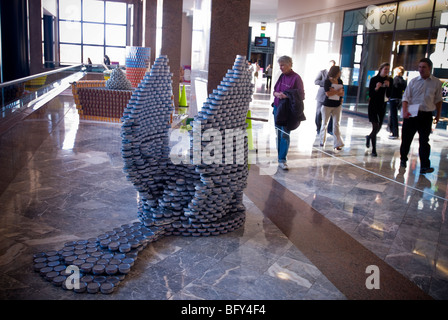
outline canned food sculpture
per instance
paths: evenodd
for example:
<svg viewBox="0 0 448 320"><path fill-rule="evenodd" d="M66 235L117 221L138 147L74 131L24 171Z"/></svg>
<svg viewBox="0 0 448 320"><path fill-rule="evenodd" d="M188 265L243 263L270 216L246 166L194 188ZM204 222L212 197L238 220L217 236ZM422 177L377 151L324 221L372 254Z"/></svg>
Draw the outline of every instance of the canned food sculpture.
<svg viewBox="0 0 448 320"><path fill-rule="evenodd" d="M127 79L125 74L124 73L120 68L117 68L112 70L110 78L107 80L105 85L107 89L116 90L132 90L133 88L131 82Z"/></svg>
<svg viewBox="0 0 448 320"><path fill-rule="evenodd" d="M125 60L126 64L126 75L133 87L137 87L140 82L147 72L150 65L150 55L151 49L147 47L128 46L126 49L126 56Z"/></svg>
<svg viewBox="0 0 448 320"><path fill-rule="evenodd" d="M122 154L125 174L139 192L138 215L140 221L124 225L90 239L65 243L61 250L37 253L34 257L34 269L54 285L78 292L110 294L130 271L139 253L147 244L165 236L174 235L202 237L223 234L241 227L245 220L245 209L242 201L248 173L248 148L246 132L246 117L253 90L253 86L245 57L237 56L233 68L229 69L218 88L210 94L202 109L194 119L193 128L189 133L188 151L182 161L172 156L170 145L170 116L173 110L171 75L167 56L160 56L134 91L122 116Z"/></svg>
<svg viewBox="0 0 448 320"><path fill-rule="evenodd" d="M131 96L134 89L124 73L121 69L117 68L111 72L110 78L106 81L99 82L91 81L79 81L75 88L74 94L80 119L85 120L89 120L113 122L120 122L123 115L123 112ZM94 86L95 83L102 84L97 86ZM88 86L89 82L92 86Z"/></svg>

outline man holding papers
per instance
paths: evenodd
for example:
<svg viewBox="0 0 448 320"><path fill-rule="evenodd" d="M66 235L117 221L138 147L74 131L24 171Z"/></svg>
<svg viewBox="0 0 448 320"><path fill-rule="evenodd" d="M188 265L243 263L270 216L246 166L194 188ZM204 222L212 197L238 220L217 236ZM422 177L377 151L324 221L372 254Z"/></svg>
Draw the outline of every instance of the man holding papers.
<svg viewBox="0 0 448 320"><path fill-rule="evenodd" d="M419 144L420 174L430 173L434 171L430 162L430 153L429 136L431 132L433 121L436 125L439 121L442 105L442 82L431 74L432 66L432 62L429 58L424 58L419 61L418 69L420 76L415 78L410 81L403 95L402 104L403 121L402 132L402 141L400 149L401 161L401 166L406 167L411 144L417 131L419 134ZM434 120L433 118L434 110L436 112Z"/></svg>

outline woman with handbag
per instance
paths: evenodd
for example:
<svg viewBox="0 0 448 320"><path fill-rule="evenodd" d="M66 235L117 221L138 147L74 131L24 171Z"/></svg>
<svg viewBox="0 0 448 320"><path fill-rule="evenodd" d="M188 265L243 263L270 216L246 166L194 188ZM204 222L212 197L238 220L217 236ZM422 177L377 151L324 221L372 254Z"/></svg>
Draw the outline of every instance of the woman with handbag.
<svg viewBox="0 0 448 320"><path fill-rule="evenodd" d="M287 56L283 56L278 59L279 67L282 73L280 77L277 81L274 87L273 94L274 96L273 111L276 124L275 125L277 137L278 162L281 169L288 171L287 158L290 142L290 131L287 126L277 125L277 119L278 107L281 99L288 99L288 97L285 93L285 91L292 90L296 90L296 93L299 99L304 100L305 96L303 82L300 76L292 70L292 59Z"/></svg>

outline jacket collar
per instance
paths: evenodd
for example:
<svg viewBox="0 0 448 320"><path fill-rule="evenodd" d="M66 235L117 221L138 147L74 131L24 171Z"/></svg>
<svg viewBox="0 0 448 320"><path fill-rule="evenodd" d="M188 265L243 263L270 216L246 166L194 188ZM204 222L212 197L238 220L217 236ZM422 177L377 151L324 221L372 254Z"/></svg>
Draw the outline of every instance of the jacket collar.
<svg viewBox="0 0 448 320"><path fill-rule="evenodd" d="M428 78L424 79L420 74L418 77L419 80L427 80L428 79L433 80L434 78L434 77L431 73Z"/></svg>

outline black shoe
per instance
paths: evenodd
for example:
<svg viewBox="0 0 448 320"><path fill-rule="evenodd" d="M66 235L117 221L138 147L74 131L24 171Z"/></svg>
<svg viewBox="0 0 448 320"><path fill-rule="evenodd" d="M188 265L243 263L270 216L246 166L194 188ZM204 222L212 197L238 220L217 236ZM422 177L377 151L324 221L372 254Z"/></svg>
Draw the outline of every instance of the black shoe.
<svg viewBox="0 0 448 320"><path fill-rule="evenodd" d="M407 165L406 161L401 160L400 163L400 167L406 168L407 166Z"/></svg>
<svg viewBox="0 0 448 320"><path fill-rule="evenodd" d="M377 157L377 155L376 151L372 151L372 155L373 157Z"/></svg>
<svg viewBox="0 0 448 320"><path fill-rule="evenodd" d="M430 167L426 167L428 168L421 168L420 173L420 174L424 174L434 172L434 168Z"/></svg>
<svg viewBox="0 0 448 320"><path fill-rule="evenodd" d="M370 148L370 137L368 134L366 137L366 147L369 148Z"/></svg>

